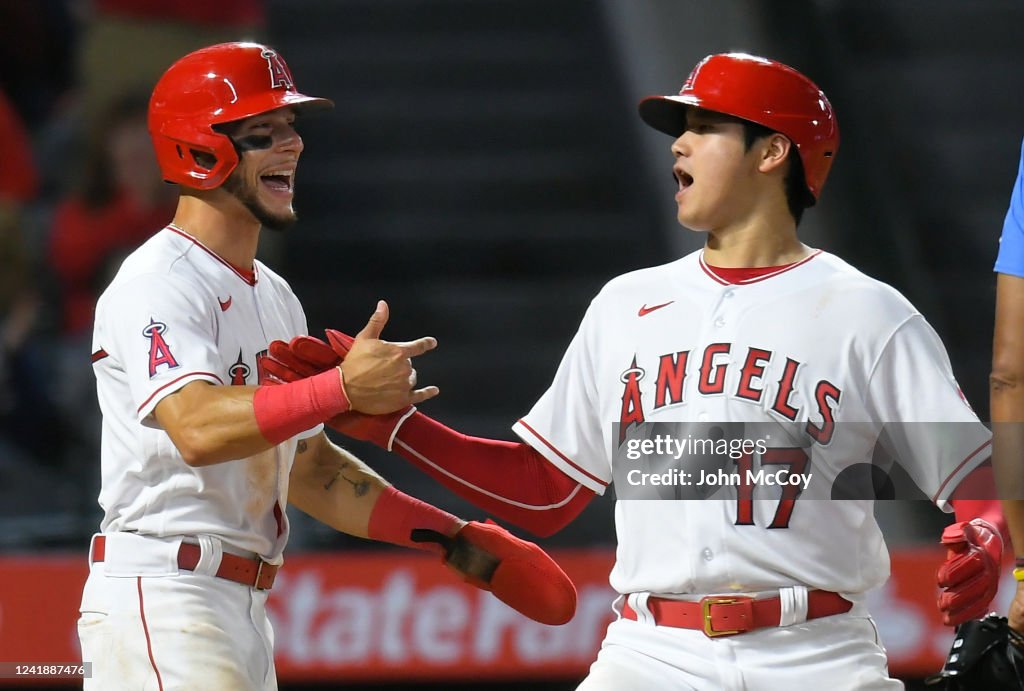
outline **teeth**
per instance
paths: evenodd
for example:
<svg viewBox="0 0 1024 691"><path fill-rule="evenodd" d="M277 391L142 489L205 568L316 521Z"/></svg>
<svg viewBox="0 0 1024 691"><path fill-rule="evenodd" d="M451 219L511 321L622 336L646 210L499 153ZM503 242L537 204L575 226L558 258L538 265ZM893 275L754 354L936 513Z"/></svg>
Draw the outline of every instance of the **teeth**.
<svg viewBox="0 0 1024 691"><path fill-rule="evenodd" d="M275 170L269 171L261 175L261 178L278 177L284 178L286 186L289 191L292 189L294 171L290 169L283 170Z"/></svg>

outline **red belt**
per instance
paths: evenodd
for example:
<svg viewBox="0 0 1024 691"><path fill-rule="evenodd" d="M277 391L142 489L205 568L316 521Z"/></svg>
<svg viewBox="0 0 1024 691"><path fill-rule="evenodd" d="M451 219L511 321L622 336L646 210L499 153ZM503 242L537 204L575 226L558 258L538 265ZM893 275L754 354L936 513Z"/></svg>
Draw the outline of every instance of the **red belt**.
<svg viewBox="0 0 1024 691"><path fill-rule="evenodd" d="M709 637L729 636L761 628L780 626L781 602L779 597L757 599L745 596L707 596L698 601L681 601L655 597L649 597L647 604L656 625L701 630ZM808 592L807 620L848 612L853 604L837 593L828 591L814 590ZM622 616L627 619L638 620L637 614L627 602L623 607Z"/></svg>
<svg viewBox="0 0 1024 691"><path fill-rule="evenodd" d="M216 576L248 586L258 590L268 590L272 587L279 567L265 562L261 559L251 559L224 552ZM199 545L181 543L177 557L177 564L180 569L194 571L200 560L201 552ZM105 558L105 536L99 534L93 538L92 555L92 562L102 562Z"/></svg>

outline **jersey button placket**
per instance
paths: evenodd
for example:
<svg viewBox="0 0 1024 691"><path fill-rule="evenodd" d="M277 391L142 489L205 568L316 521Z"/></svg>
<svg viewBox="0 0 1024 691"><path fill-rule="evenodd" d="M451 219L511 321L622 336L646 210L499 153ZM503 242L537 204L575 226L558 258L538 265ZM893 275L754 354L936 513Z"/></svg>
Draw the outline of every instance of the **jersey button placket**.
<svg viewBox="0 0 1024 691"><path fill-rule="evenodd" d="M715 303L715 308L711 314L712 318L711 322L712 330L716 338L721 338L719 332L732 322L733 300L736 294L736 290L734 286L725 286L718 295L718 299Z"/></svg>
<svg viewBox="0 0 1024 691"><path fill-rule="evenodd" d="M727 286L720 294L714 310L712 324L716 332L719 331L732 321L732 300L735 296L736 290L734 286Z"/></svg>

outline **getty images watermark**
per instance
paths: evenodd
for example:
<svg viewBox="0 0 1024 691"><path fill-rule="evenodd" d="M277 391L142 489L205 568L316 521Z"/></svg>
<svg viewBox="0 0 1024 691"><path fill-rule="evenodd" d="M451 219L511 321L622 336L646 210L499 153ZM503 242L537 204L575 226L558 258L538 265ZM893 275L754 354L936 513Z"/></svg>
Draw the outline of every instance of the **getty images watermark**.
<svg viewBox="0 0 1024 691"><path fill-rule="evenodd" d="M682 486L733 487L757 485L764 486L794 485L806 490L811 483L812 472L794 472L790 467L753 467L753 463L744 463L744 459L752 459L755 454L762 458L768 453L770 438L748 439L701 438L690 435L680 438L670 434L657 434L649 438L633 438L625 441L625 458L635 461L645 458L668 459L676 461L698 457L718 456L735 462L735 468L728 470L724 467L694 467L691 471L680 467L665 467L653 471L636 467L629 468L624 476L629 486Z"/></svg>
<svg viewBox="0 0 1024 691"><path fill-rule="evenodd" d="M989 431L976 423L906 422L845 422L828 424L806 420L781 422L647 422L611 427L611 466L616 496L620 499L714 499L823 500L936 499L946 486L955 486L961 475L990 456ZM999 490L1024 499L1024 486L1019 490ZM913 478L926 481L923 489Z"/></svg>

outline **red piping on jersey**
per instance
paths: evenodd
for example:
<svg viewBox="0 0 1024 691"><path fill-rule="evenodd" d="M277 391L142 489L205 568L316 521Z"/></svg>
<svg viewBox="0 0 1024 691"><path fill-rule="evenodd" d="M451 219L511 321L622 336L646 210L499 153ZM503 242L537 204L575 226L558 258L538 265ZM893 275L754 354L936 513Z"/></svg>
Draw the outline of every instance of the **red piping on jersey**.
<svg viewBox="0 0 1024 691"><path fill-rule="evenodd" d="M156 675L159 691L163 691L162 679L156 664L152 649L152 644L144 609L142 586L142 577L137 577L137 584L141 622L145 636L148 655L152 667Z"/></svg>
<svg viewBox="0 0 1024 691"><path fill-rule="evenodd" d="M205 377L213 377L219 384L223 384L223 380L215 374L210 372L193 372L181 376L162 386L155 391L137 408L137 412L139 412L148 405L149 402L162 391L167 388L186 378L198 376Z"/></svg>
<svg viewBox="0 0 1024 691"><path fill-rule="evenodd" d="M228 268L249 285L253 286L257 283L258 277L255 268L251 272L241 269L227 261L218 255L212 250L182 229L172 224L170 224L165 228L187 239L209 254L209 255Z"/></svg>
<svg viewBox="0 0 1024 691"><path fill-rule="evenodd" d="M987 447L991 445L991 440L985 442L973 452L966 457L947 477L941 485L936 493L931 499L934 504L942 494L946 486L950 481L963 467L983 450Z"/></svg>
<svg viewBox="0 0 1024 691"><path fill-rule="evenodd" d="M99 361L109 356L109 355L104 349L100 349L91 354L91 359L92 365Z"/></svg>
<svg viewBox="0 0 1024 691"><path fill-rule="evenodd" d="M815 250L812 254L794 263L783 266L772 272L737 281L729 281L716 274L712 268L705 262L703 252L699 258L699 264L702 270L713 280L722 285L747 285L769 279L779 275L802 265L813 259L822 253L822 250Z"/></svg>
<svg viewBox="0 0 1024 691"><path fill-rule="evenodd" d="M607 487L609 483L603 481L588 472L576 464L562 453L553 445L525 422L521 418L518 422L560 458L576 470L603 487Z"/></svg>

